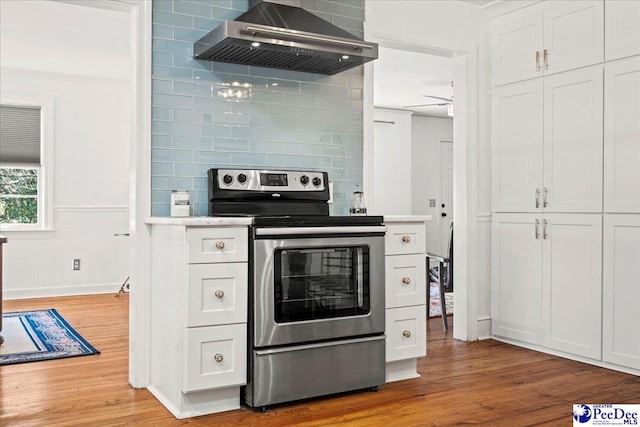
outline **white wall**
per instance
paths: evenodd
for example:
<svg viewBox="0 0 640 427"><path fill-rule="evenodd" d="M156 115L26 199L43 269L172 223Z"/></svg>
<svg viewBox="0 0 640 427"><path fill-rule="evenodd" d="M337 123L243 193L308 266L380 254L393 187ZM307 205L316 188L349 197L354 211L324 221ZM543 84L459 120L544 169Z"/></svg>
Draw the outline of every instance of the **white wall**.
<svg viewBox="0 0 640 427"><path fill-rule="evenodd" d="M0 91L35 95L54 99L54 147L53 232L15 232L0 230L9 239L4 251L3 298L13 298L110 292L116 292L128 274L128 242L126 237L117 237L113 234L128 232L129 132L130 95L128 52L129 27L128 14L48 1L0 1L0 8ZM81 258L81 271L72 271L73 258Z"/></svg>
<svg viewBox="0 0 640 427"><path fill-rule="evenodd" d="M465 329L463 333L457 333L458 321L454 327L454 336L471 339L490 336L489 274L490 232L490 39L489 16L481 9L469 3L452 0L446 1L377 0L366 2L365 15L365 37L372 35L379 40L384 39L400 43L464 51L473 54L467 58L474 60L467 63L467 72L473 71L476 90L470 93L476 109L467 111L467 126L473 133L465 151L466 163L472 166L472 170L461 171L471 176L461 181L468 186L464 190L468 196L466 224L460 224L457 229L466 234L464 248L456 245L456 252L467 247L473 248L474 259L469 258L468 272L457 276L459 285L466 279L466 292L461 302L469 308L470 321L464 321ZM466 225L471 223L475 225L467 230Z"/></svg>
<svg viewBox="0 0 640 427"><path fill-rule="evenodd" d="M374 174L373 179L372 194L368 196L369 200L369 209L373 214L387 215L412 214L412 193L411 152L412 148L411 125L412 112L390 109L376 108L374 112L373 165Z"/></svg>
<svg viewBox="0 0 640 427"><path fill-rule="evenodd" d="M439 164L441 160L441 141L453 141L453 119L429 117L414 115L412 119L412 148L411 153L412 157L413 205L413 213L431 215L434 220L427 222L427 252L442 253L437 244L439 205L442 201L439 197L439 178L440 171ZM429 207L429 199L437 199L436 207Z"/></svg>

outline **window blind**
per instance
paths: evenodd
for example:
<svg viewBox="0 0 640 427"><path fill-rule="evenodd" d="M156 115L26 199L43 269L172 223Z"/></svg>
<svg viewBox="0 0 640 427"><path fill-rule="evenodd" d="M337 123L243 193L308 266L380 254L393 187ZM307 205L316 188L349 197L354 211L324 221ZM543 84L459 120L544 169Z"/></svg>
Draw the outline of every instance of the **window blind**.
<svg viewBox="0 0 640 427"><path fill-rule="evenodd" d="M11 163L15 163L36 166L41 166L40 150L41 148L41 107L35 107L0 105L0 163L4 164Z"/></svg>

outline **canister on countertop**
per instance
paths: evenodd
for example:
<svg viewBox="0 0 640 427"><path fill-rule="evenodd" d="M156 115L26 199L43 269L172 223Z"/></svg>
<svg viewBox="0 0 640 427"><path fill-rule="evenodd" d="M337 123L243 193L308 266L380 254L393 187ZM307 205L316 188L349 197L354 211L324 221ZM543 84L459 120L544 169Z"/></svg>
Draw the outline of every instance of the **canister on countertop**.
<svg viewBox="0 0 640 427"><path fill-rule="evenodd" d="M184 190L172 190L171 197L171 204L170 211L171 217L186 217L190 216L190 197L188 191Z"/></svg>

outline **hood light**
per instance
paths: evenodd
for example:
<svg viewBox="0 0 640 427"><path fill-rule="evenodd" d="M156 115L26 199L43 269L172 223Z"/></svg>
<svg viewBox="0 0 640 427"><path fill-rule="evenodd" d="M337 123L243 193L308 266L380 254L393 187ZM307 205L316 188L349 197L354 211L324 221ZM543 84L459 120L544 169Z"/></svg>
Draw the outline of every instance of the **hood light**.
<svg viewBox="0 0 640 427"><path fill-rule="evenodd" d="M258 42L252 42L251 45L252 47L256 48L260 46L260 43Z"/></svg>

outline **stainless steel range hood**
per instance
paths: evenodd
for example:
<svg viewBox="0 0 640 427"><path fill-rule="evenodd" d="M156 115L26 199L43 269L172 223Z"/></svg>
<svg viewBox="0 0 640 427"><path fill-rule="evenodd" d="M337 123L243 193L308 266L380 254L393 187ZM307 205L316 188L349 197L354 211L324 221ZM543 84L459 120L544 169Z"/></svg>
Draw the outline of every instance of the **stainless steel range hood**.
<svg viewBox="0 0 640 427"><path fill-rule="evenodd" d="M378 44L366 42L330 23L299 7L290 6L292 0L250 0L250 9L233 21L226 21L194 44L194 57L198 59L217 61L330 75L338 73L363 64L378 57Z"/></svg>

